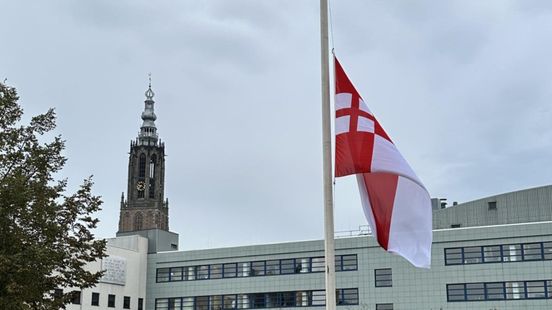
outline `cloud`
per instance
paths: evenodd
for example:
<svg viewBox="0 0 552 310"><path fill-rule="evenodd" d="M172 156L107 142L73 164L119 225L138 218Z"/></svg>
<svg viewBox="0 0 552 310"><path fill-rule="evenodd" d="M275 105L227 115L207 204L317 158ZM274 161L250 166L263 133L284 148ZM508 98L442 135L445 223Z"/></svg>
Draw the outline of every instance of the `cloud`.
<svg viewBox="0 0 552 310"><path fill-rule="evenodd" d="M60 1L41 3L10 2L3 5L4 17L0 22L8 48L0 49L0 71L18 88L26 112L34 115L56 105L59 118L59 130L67 141L68 164L64 172L73 187L85 176L95 174L96 190L105 200L99 236L112 237L117 229L120 193L126 189L129 140L134 139L139 128L148 72L153 72L158 132L167 145L166 197L170 199L170 227L180 233L183 249L303 239L322 238L322 204L318 3L303 1L127 1L103 1L81 3ZM434 196L464 201L502 192L551 183L549 160L552 148L551 109L548 100L552 94L549 33L552 12L550 4L540 1L419 1L415 3L349 0L332 2L332 37L336 52L355 85L406 158ZM354 178L336 181L336 230L355 229L364 223Z"/></svg>

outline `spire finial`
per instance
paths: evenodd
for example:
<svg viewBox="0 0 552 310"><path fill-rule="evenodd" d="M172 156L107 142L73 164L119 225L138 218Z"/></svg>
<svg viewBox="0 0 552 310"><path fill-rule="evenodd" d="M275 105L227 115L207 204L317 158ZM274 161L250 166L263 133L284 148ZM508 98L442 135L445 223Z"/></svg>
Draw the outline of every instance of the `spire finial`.
<svg viewBox="0 0 552 310"><path fill-rule="evenodd" d="M149 100L153 100L154 94L154 93L151 88L151 73L152 72L148 73L149 84L148 89L145 93L146 99Z"/></svg>

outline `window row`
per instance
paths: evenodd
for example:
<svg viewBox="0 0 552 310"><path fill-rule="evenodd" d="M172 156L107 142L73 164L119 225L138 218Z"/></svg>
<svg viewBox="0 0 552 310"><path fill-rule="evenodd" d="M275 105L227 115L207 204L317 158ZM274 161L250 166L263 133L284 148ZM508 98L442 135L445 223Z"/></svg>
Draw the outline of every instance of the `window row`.
<svg viewBox="0 0 552 310"><path fill-rule="evenodd" d="M456 265L471 264L492 263L505 262L528 261L552 260L552 242L538 242L534 243L524 243L516 244L496 245L449 248L445 248L445 265Z"/></svg>
<svg viewBox="0 0 552 310"><path fill-rule="evenodd" d="M552 299L552 280L540 280L538 281L522 281L500 282L447 284L447 300L450 302L476 301L493 300L509 300L532 299Z"/></svg>
<svg viewBox="0 0 552 310"><path fill-rule="evenodd" d="M309 258L297 258L273 260L218 264L179 267L161 268L157 268L156 282L162 282L186 281L195 280L214 279L244 277L308 273L324 272L325 265L325 261L324 257L313 257ZM344 271L357 270L358 266L356 253L353 255L338 255L335 259L336 271Z"/></svg>
<svg viewBox="0 0 552 310"><path fill-rule="evenodd" d="M73 291L69 294L71 294L71 303L81 305L81 291ZM91 306L100 306L100 293L96 292L91 292ZM108 308L115 308L116 302L116 295L112 294L107 294L107 302L106 304ZM127 296L123 296L123 309L131 309L131 297ZM54 297L60 297L63 293L63 289L54 289ZM137 307L138 310L143 310L143 298L138 298L138 302Z"/></svg>
<svg viewBox="0 0 552 310"><path fill-rule="evenodd" d="M166 298L156 299L155 310L222 310L245 309L275 308L292 307L325 306L325 290L316 290L314 291L300 291L278 292L221 295L188 297ZM357 287L347 289L336 289L336 301L337 305L358 305L359 300Z"/></svg>

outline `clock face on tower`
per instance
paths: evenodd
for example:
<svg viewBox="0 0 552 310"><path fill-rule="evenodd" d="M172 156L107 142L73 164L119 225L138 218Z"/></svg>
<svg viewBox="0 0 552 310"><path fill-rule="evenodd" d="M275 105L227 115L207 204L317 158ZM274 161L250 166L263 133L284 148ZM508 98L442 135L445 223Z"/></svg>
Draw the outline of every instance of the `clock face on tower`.
<svg viewBox="0 0 552 310"><path fill-rule="evenodd" d="M138 191L144 191L145 187L145 183L142 181L138 181L136 187Z"/></svg>

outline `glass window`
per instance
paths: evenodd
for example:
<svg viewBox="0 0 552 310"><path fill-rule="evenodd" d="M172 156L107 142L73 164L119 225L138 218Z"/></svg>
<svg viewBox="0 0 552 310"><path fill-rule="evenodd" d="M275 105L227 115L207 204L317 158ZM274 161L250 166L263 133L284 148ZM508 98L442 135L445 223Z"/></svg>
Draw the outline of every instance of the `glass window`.
<svg viewBox="0 0 552 310"><path fill-rule="evenodd" d="M376 269L375 272L375 286L378 287L391 287L392 285L392 270L391 268L387 268L385 269Z"/></svg>
<svg viewBox="0 0 552 310"><path fill-rule="evenodd" d="M56 288L53 293L53 297L57 299L62 297L63 295L63 289Z"/></svg>
<svg viewBox="0 0 552 310"><path fill-rule="evenodd" d="M462 248L447 248L449 249L445 249L445 264L448 265L452 265L463 264L462 252Z"/></svg>
<svg viewBox="0 0 552 310"><path fill-rule="evenodd" d="M213 310L222 310L222 295L213 295L215 296L211 296L210 309Z"/></svg>
<svg viewBox="0 0 552 310"><path fill-rule="evenodd" d="M544 259L547 260L552 260L552 242L544 242L543 245Z"/></svg>
<svg viewBox="0 0 552 310"><path fill-rule="evenodd" d="M527 298L530 299L539 299L546 298L545 285L545 281L528 281L524 284L526 284L526 288Z"/></svg>
<svg viewBox="0 0 552 310"><path fill-rule="evenodd" d="M266 274L265 271L265 261L256 261L251 263L251 272L250 270L251 276L263 276Z"/></svg>
<svg viewBox="0 0 552 310"><path fill-rule="evenodd" d="M522 260L521 249L521 245L519 244L514 244L512 245L503 245L503 257L504 261L511 262L516 261L520 261Z"/></svg>
<svg viewBox="0 0 552 310"><path fill-rule="evenodd" d="M222 264L212 264L214 265L210 265L210 274L209 278L212 279L218 279L222 278Z"/></svg>
<svg viewBox="0 0 552 310"><path fill-rule="evenodd" d="M484 283L467 283L466 286L466 294L467 300L484 300L485 298L484 287Z"/></svg>
<svg viewBox="0 0 552 310"><path fill-rule="evenodd" d="M296 303L295 293L293 292L283 292L281 295L281 303L280 303L282 307L295 307L296 305L295 301Z"/></svg>
<svg viewBox="0 0 552 310"><path fill-rule="evenodd" d="M358 293L358 289L354 288L356 289L344 289L340 290L339 294L339 298L337 300L337 304L342 305L357 305L359 302Z"/></svg>
<svg viewBox="0 0 552 310"><path fill-rule="evenodd" d="M523 244L523 260L542 260L543 258L542 245L541 243L529 243L527 244Z"/></svg>
<svg viewBox="0 0 552 310"><path fill-rule="evenodd" d="M502 260L502 253L500 244L495 246L484 246L483 249L484 258L484 262L501 262Z"/></svg>
<svg viewBox="0 0 552 310"><path fill-rule="evenodd" d="M131 301L129 296L124 296L123 305L123 309L130 309L130 305Z"/></svg>
<svg viewBox="0 0 552 310"><path fill-rule="evenodd" d="M157 282L168 282L170 278L170 268L158 268L157 271Z"/></svg>
<svg viewBox="0 0 552 310"><path fill-rule="evenodd" d="M235 263L226 263L228 264L224 264L223 269L224 267L224 278L232 278L236 277L237 273L237 264Z"/></svg>
<svg viewBox="0 0 552 310"><path fill-rule="evenodd" d="M99 302L100 294L96 292L94 292L92 293L91 304L93 306L99 306Z"/></svg>
<svg viewBox="0 0 552 310"><path fill-rule="evenodd" d="M447 297L448 301L464 301L466 300L465 291L465 284L448 284L447 287Z"/></svg>
<svg viewBox="0 0 552 310"><path fill-rule="evenodd" d="M157 310L168 310L168 299L166 298L162 298L164 299L156 299L156 303L155 308Z"/></svg>
<svg viewBox="0 0 552 310"><path fill-rule="evenodd" d="M295 292L295 302L297 307L302 307L309 306L309 296L311 296L310 292L308 291L299 291Z"/></svg>
<svg viewBox="0 0 552 310"><path fill-rule="evenodd" d="M255 294L250 294L249 296L251 300L252 309L253 308L265 308L265 294L261 293L257 293Z"/></svg>
<svg viewBox="0 0 552 310"><path fill-rule="evenodd" d="M342 267L343 268L339 269L343 271L356 270L358 269L357 262L357 255L344 255L341 257Z"/></svg>
<svg viewBox="0 0 552 310"><path fill-rule="evenodd" d="M169 301L168 309L171 310L180 310L181 308L181 298L170 298Z"/></svg>
<svg viewBox="0 0 552 310"><path fill-rule="evenodd" d="M276 275L280 274L280 261L278 260L269 260L271 261L266 261L266 274L269 275Z"/></svg>
<svg viewBox="0 0 552 310"><path fill-rule="evenodd" d="M295 260L293 259L285 259L281 260L281 274L291 274L296 272L295 267ZM297 272L298 273L300 270Z"/></svg>
<svg viewBox="0 0 552 310"><path fill-rule="evenodd" d="M209 266L207 265L203 265L201 266L197 266L196 268L196 272L197 276L196 279L200 280L209 278Z"/></svg>
<svg viewBox="0 0 552 310"><path fill-rule="evenodd" d="M251 263L249 262L239 262L241 263L237 263L237 276L240 277L246 277L251 276Z"/></svg>
<svg viewBox="0 0 552 310"><path fill-rule="evenodd" d="M488 263L525 261L548 260L552 260L552 242L535 242L533 243L498 245L491 245L480 247L452 248L445 249L445 265L469 264Z"/></svg>
<svg viewBox="0 0 552 310"><path fill-rule="evenodd" d="M325 270L325 261L324 257L314 257L312 258L311 259L311 272L324 272Z"/></svg>
<svg viewBox="0 0 552 310"><path fill-rule="evenodd" d="M143 298L138 298L138 310L143 310Z"/></svg>
<svg viewBox="0 0 552 310"><path fill-rule="evenodd" d="M81 304L81 292L79 291L72 291L71 294L71 303L74 304Z"/></svg>
<svg viewBox="0 0 552 310"><path fill-rule="evenodd" d="M194 298L192 297L186 297L182 298L182 309L185 310L193 310L194 308Z"/></svg>
<svg viewBox="0 0 552 310"><path fill-rule="evenodd" d="M321 306L325 305L325 291L312 291L312 301L311 305L314 306Z"/></svg>
<svg viewBox="0 0 552 310"><path fill-rule="evenodd" d="M111 294L109 294L108 297L108 307L114 308L115 306L115 295Z"/></svg>
<svg viewBox="0 0 552 310"><path fill-rule="evenodd" d="M464 263L467 264L474 264L481 263L483 262L482 253L482 248L480 247L465 247L463 252L464 258Z"/></svg>
<svg viewBox="0 0 552 310"><path fill-rule="evenodd" d="M486 299L489 300L501 300L505 299L505 286L503 282L500 282L496 283L485 283Z"/></svg>
<svg viewBox="0 0 552 310"><path fill-rule="evenodd" d="M237 296L237 308L240 309L245 309L250 308L249 303L249 298L248 294L240 294L238 295Z"/></svg>
<svg viewBox="0 0 552 310"><path fill-rule="evenodd" d="M185 273L185 280L195 280L195 267L191 266L187 267L184 267Z"/></svg>
<svg viewBox="0 0 552 310"><path fill-rule="evenodd" d="M388 303L384 304L376 304L376 310L393 310L393 304L391 303Z"/></svg>
<svg viewBox="0 0 552 310"><path fill-rule="evenodd" d="M281 307L282 295L282 293L278 293L266 293L265 296L265 306L266 308L270 308Z"/></svg>
<svg viewBox="0 0 552 310"><path fill-rule="evenodd" d="M296 270L298 269L300 273L306 273L310 272L309 268L310 264L310 258L299 258L301 259L296 259Z"/></svg>
<svg viewBox="0 0 552 310"><path fill-rule="evenodd" d="M223 309L227 309L225 310L232 309L236 309L236 295L224 295L223 300Z"/></svg>
<svg viewBox="0 0 552 310"><path fill-rule="evenodd" d="M208 310L209 308L209 296L201 296L195 298L195 310Z"/></svg>
<svg viewBox="0 0 552 310"><path fill-rule="evenodd" d="M172 267L174 268L170 268L170 281L181 281L183 280L183 276L182 267Z"/></svg>
<svg viewBox="0 0 552 310"><path fill-rule="evenodd" d="M509 299L525 299L525 290L524 283L522 282L506 282L506 298Z"/></svg>

